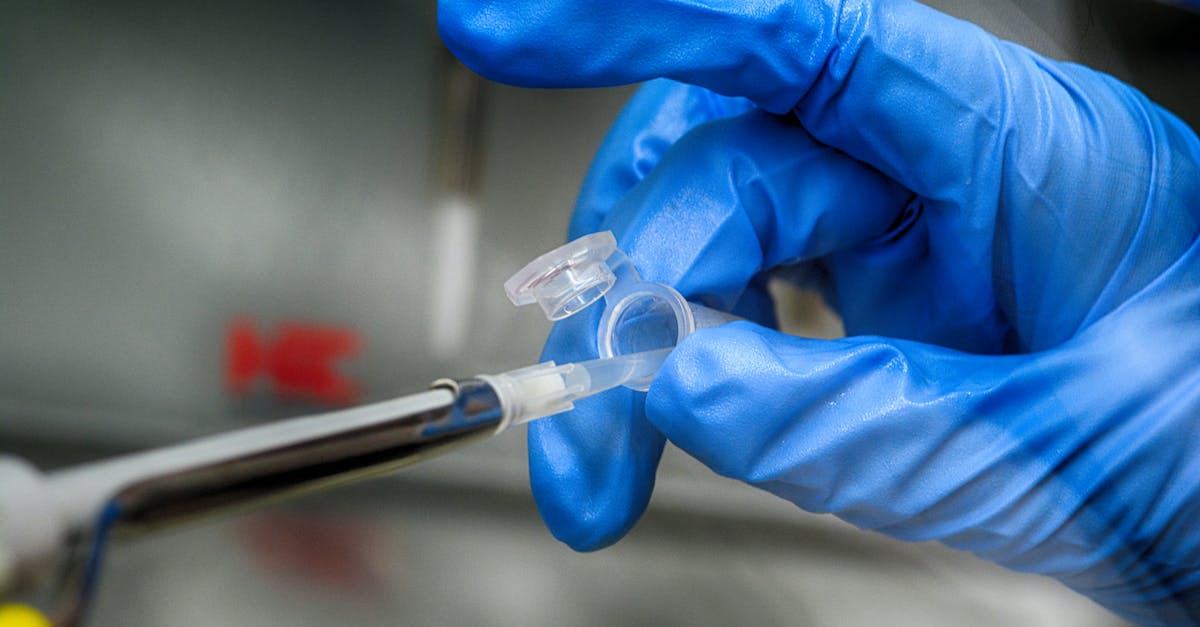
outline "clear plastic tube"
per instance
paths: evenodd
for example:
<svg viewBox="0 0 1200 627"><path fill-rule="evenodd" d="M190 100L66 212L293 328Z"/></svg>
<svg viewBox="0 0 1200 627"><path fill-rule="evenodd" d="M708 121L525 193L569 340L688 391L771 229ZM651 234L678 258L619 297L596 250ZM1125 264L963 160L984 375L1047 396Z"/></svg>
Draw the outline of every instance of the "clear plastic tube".
<svg viewBox="0 0 1200 627"><path fill-rule="evenodd" d="M631 260L618 248L613 233L605 231L584 236L535 259L506 281L505 290L511 301L517 306L538 303L550 321L561 320L588 308L603 298L606 307L597 330L597 351L601 359L612 359L671 349L697 329L717 326L738 319L732 315L689 302L676 290L664 284L641 280ZM640 391L648 390L655 374L656 369L641 371L627 378L622 385Z"/></svg>
<svg viewBox="0 0 1200 627"><path fill-rule="evenodd" d="M533 420L573 409L575 401L639 380L652 378L672 350L666 348L657 350L560 365L552 361L496 375L480 375L476 378L486 382L496 391L504 411L504 420L501 430Z"/></svg>

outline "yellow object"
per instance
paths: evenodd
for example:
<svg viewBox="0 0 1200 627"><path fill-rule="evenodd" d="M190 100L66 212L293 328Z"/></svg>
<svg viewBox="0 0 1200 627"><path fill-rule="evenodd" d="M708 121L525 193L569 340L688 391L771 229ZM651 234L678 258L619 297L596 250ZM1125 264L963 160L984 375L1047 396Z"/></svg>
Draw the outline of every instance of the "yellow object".
<svg viewBox="0 0 1200 627"><path fill-rule="evenodd" d="M26 605L5 605L0 607L0 627L52 627L51 622L40 612L36 609Z"/></svg>

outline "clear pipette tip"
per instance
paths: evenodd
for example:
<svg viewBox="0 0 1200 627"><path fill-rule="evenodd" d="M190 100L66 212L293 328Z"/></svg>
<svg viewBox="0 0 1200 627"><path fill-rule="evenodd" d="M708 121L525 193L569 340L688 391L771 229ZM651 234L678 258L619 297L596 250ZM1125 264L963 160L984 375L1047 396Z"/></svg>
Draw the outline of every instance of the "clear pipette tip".
<svg viewBox="0 0 1200 627"><path fill-rule="evenodd" d="M503 429L573 409L575 401L618 387L630 381L653 377L673 348L665 348L657 350L560 365L552 361L499 374L478 376L496 390L504 410Z"/></svg>

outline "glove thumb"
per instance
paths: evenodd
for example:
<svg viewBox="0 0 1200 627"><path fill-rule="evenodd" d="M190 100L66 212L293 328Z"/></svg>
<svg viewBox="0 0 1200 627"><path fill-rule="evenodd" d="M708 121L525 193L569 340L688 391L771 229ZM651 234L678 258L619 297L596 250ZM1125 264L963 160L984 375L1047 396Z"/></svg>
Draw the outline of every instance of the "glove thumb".
<svg viewBox="0 0 1200 627"><path fill-rule="evenodd" d="M937 540L1019 571L1047 574L1130 618L1176 622L1182 616L1195 620L1194 535L1188 522L1195 503L1194 460L1185 436L1196 429L1191 391L1160 398L1160 386L1195 363L1191 349L1155 350L1171 342L1184 347L1175 325L1144 317L1142 310L1128 309L1126 317L1110 316L1054 350L1029 355L974 355L909 341L860 336L832 342L791 337L744 322L698 332L681 343L661 369L646 399L646 417L670 440L721 474L755 484L812 512L833 513L855 525L906 540Z"/></svg>
<svg viewBox="0 0 1200 627"><path fill-rule="evenodd" d="M908 540L952 540L1030 493L1051 469L1029 446L1038 442L1037 410L1029 417L1030 405L1055 401L1032 381L1041 381L1039 366L1026 356L977 356L914 342L867 337L828 341L791 337L744 321L698 332L679 345L661 370L647 398L646 417L673 442L720 474L754 484L813 512L836 514L854 524ZM972 534L968 549L988 551Z"/></svg>

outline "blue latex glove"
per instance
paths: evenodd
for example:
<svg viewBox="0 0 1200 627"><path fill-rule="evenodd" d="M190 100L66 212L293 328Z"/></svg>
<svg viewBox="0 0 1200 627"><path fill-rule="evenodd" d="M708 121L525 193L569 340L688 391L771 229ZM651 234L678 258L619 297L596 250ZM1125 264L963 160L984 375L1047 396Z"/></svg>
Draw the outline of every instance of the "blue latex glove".
<svg viewBox="0 0 1200 627"><path fill-rule="evenodd" d="M784 266L819 288L844 318L850 339L822 341L790 337L747 321L697 333L678 346L646 396L623 392L581 403L574 413L530 426L531 484L543 517L556 537L581 550L613 543L633 525L648 501L665 437L718 472L748 482L798 504L901 539L941 541L1014 569L1050 575L1129 618L1147 622L1200 621L1200 142L1186 126L1127 85L1083 67L1051 61L909 0L587 2L580 0L441 0L438 19L445 42L470 66L494 79L530 86L597 86L668 77L645 86L615 125L585 184L569 235L611 228L646 278L673 284L689 297L770 324L770 305L761 287L765 273ZM594 356L595 313L556 326L546 356L569 361Z"/></svg>

